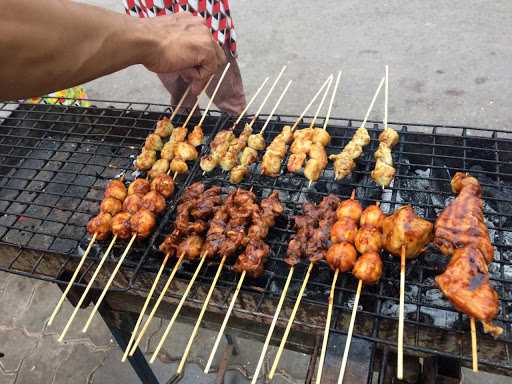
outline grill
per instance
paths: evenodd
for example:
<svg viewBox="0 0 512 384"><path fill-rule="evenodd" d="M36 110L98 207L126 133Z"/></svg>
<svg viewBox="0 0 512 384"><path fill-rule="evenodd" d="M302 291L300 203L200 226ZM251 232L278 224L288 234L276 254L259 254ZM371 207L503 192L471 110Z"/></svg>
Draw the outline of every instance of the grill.
<svg viewBox="0 0 512 384"><path fill-rule="evenodd" d="M171 111L163 105L93 101L96 107L74 107L9 103L0 104L0 242L2 246L1 270L64 284L88 242L84 228L89 218L96 213L106 183L126 169L128 179L135 177L131 165L145 138L153 129L157 120ZM502 131L463 127L397 123L389 124L400 133L400 141L393 151L397 172L392 187L383 191L368 177L374 165L373 154L378 145L379 123L370 122L368 129L372 138L351 176L341 182L335 182L331 162L320 179L310 187L304 176L284 173L278 178L262 177L258 163L240 186L252 189L260 199L276 189L287 209L271 232L268 241L272 249L262 277L245 281L232 318L245 320L258 333L265 332L265 324L269 324L289 269L283 261L293 224L292 216L300 212L304 201L318 202L330 192L347 199L354 188L363 206L379 200L384 213L389 213L402 204L411 203L419 214L432 221L453 197L449 182L455 171L468 171L479 179L483 188L485 217L495 249L495 260L489 267L491 280L500 297L500 313L496 322L505 329L503 335L497 340L479 333L479 362L482 369L512 374L512 314L512 134ZM472 361L468 318L455 310L435 287L434 277L444 270L447 260L436 249L429 249L425 254L407 265L405 301L405 352L410 355L455 360L466 366ZM387 353L395 348L398 317L399 261L383 253L384 275L377 285L364 287L353 335L372 346L368 382L382 381ZM170 230L176 205L172 203L151 238L135 246L114 282L112 292L146 295L161 261L157 247ZM301 350L313 351L311 333L322 334L325 322L327 301L332 275L324 262L315 266L294 324L294 329L300 337L290 339L289 346ZM350 274L343 274L337 284L331 335L334 340L346 333L357 282ZM238 277L228 265L222 274L208 309L213 313L224 314ZM328 153L338 153L351 138L361 120L331 118L328 129L332 137ZM220 185L227 191L235 187L227 182L228 176L217 170L204 176L196 161L188 174L177 178L177 196L192 182L201 180L208 185ZM186 304L192 309L201 305L217 266L212 262L200 274ZM294 275L278 326L284 325L297 294L307 265L303 264ZM229 117L214 111L208 113L204 126L208 144L215 133L233 122ZM195 268L195 264L184 264L168 294L168 302L178 299ZM76 282L80 286L84 286L97 264L104 244L96 244ZM274 117L264 133L268 142L297 117L283 115ZM111 270L109 265L98 278L97 286L104 284ZM112 256L116 260L125 244L117 244ZM184 120L184 116L177 115L175 125Z"/></svg>

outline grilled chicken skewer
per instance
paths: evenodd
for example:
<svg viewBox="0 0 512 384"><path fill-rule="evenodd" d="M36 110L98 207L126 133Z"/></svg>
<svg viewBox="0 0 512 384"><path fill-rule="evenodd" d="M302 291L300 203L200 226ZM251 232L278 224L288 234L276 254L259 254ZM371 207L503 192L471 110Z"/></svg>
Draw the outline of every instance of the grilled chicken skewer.
<svg viewBox="0 0 512 384"><path fill-rule="evenodd" d="M329 156L330 159L334 161L335 180L340 180L349 175L356 166L355 160L363 153L363 147L370 143L370 136L365 126L378 95L385 81L383 77L374 94L365 116L361 125L356 131L349 143L344 147L341 153Z"/></svg>

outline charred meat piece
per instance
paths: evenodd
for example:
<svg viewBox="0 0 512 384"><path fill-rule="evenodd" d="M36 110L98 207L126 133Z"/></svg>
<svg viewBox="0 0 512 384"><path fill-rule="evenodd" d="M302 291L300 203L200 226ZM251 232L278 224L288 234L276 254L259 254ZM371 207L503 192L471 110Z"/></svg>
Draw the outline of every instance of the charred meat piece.
<svg viewBox="0 0 512 384"><path fill-rule="evenodd" d="M269 246L262 240L250 240L244 252L238 257L234 266L234 271L241 273L244 269L248 275L254 278L261 276L263 272L263 267L269 253Z"/></svg>
<svg viewBox="0 0 512 384"><path fill-rule="evenodd" d="M151 183L151 189L161 194L165 198L171 197L174 191L175 187L174 181L172 177L168 175L164 174L163 175L159 175L154 178Z"/></svg>
<svg viewBox="0 0 512 384"><path fill-rule="evenodd" d="M130 223L133 234L136 234L139 239L143 238L147 238L152 232L156 225L156 220L155 216L152 212L145 208L141 208L138 212L131 216Z"/></svg>
<svg viewBox="0 0 512 384"><path fill-rule="evenodd" d="M156 215L158 215L165 211L166 205L165 199L162 195L155 191L151 191L143 196L141 203L142 207L147 209Z"/></svg>
<svg viewBox="0 0 512 384"><path fill-rule="evenodd" d="M112 222L112 233L117 236L121 239L126 239L130 238L132 234L131 229L130 221L131 217L131 214L127 212L121 212L113 217Z"/></svg>
<svg viewBox="0 0 512 384"><path fill-rule="evenodd" d="M339 269L341 273L351 270L355 263L357 257L357 253L353 245L347 242L343 241L330 246L326 254L326 260L330 268L333 270Z"/></svg>
<svg viewBox="0 0 512 384"><path fill-rule="evenodd" d="M127 197L124 201L123 206L123 210L131 214L135 214L142 206L142 195L136 194L132 194Z"/></svg>
<svg viewBox="0 0 512 384"><path fill-rule="evenodd" d="M200 236L196 235L191 235L187 237L182 241L181 241L177 249L177 255L182 256L180 255L184 255L189 260L194 260L200 257L203 244L203 240Z"/></svg>

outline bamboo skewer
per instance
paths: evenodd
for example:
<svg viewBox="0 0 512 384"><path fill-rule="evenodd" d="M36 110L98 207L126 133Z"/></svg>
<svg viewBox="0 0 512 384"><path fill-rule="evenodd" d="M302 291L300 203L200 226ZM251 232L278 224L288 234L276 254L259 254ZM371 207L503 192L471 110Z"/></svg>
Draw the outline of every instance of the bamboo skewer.
<svg viewBox="0 0 512 384"><path fill-rule="evenodd" d="M472 355L472 368L473 372L477 372L479 371L478 364L478 355L477 340L476 327L476 323L475 318L472 317L470 320L471 335Z"/></svg>
<svg viewBox="0 0 512 384"><path fill-rule="evenodd" d="M107 292L123 262L136 238L136 234L133 234L125 250L119 260L107 283L103 289L101 294L94 307L82 331L84 333L87 331L94 317L94 316L102 302Z"/></svg>
<svg viewBox="0 0 512 384"><path fill-rule="evenodd" d="M202 124L213 101L227 72L229 68L231 63L228 62L225 67L219 79L213 92L211 97L209 99L208 103L198 124L198 126L202 126ZM206 90L207 86L205 89Z"/></svg>
<svg viewBox="0 0 512 384"><path fill-rule="evenodd" d="M383 123L384 129L386 129L388 125L388 71L388 65L386 65L385 68L385 83L384 102L384 119Z"/></svg>
<svg viewBox="0 0 512 384"><path fill-rule="evenodd" d="M201 95L205 93L210 84L214 77L214 75L212 75L209 79L205 86L198 96L196 101L189 113L182 127L186 128L189 122L193 115L199 104L200 98Z"/></svg>
<svg viewBox="0 0 512 384"><path fill-rule="evenodd" d="M330 75L324 82L320 88L313 97L309 103L305 108L304 110L294 123L291 129L293 131L294 131L309 109L316 100L330 80L331 78L332 80L332 75Z"/></svg>
<svg viewBox="0 0 512 384"><path fill-rule="evenodd" d="M201 322L214 290L221 272L226 260L226 256L223 256L218 267L215 275L202 307L198 317L191 335L188 342L181 360L177 369L177 374L180 375L184 367L194 340L198 332Z"/></svg>
<svg viewBox="0 0 512 384"><path fill-rule="evenodd" d="M363 285L362 280L358 280L358 284L356 293L353 305L351 318L347 335L346 339L344 352L341 365L340 372L338 379L337 384L341 384L343 381L347 363L348 355L351 343L352 336L360 297Z"/></svg>
<svg viewBox="0 0 512 384"><path fill-rule="evenodd" d="M300 305L304 292L308 282L312 268L314 264L313 262L310 262L305 276L297 298L286 328L276 355L271 369L268 377L271 381L274 376L278 366L282 352L283 352L289 333L298 309Z"/></svg>
<svg viewBox="0 0 512 384"><path fill-rule="evenodd" d="M333 309L335 288L339 273L339 269L336 269L334 275L330 291L328 302L328 309L323 339L321 352L320 357L318 364L318 369L316 379L316 384L321 384L321 379L323 367L328 340L330 325L332 314Z"/></svg>
<svg viewBox="0 0 512 384"><path fill-rule="evenodd" d="M383 77L380 82L379 85L374 94L371 102L366 113L363 121L360 126L361 127L365 127L366 123L373 108L374 104L381 89L385 81L385 77Z"/></svg>
<svg viewBox="0 0 512 384"><path fill-rule="evenodd" d="M265 340L263 348L258 361L257 366L252 379L251 384L256 384L266 353L269 344L276 324L289 287L294 270L294 266L291 266L289 271L288 276L279 300L272 322Z"/></svg>
<svg viewBox="0 0 512 384"><path fill-rule="evenodd" d="M177 272L185 256L185 253L182 253L178 259L161 292L141 330L138 335L129 352L129 356L132 356L134 354L155 314L159 306L171 284L175 275Z"/></svg>
<svg viewBox="0 0 512 384"><path fill-rule="evenodd" d="M200 261L182 297L175 311L158 344L150 360L150 363L154 363L155 360L166 339L180 312L183 305L204 263L206 259L206 252L201 257Z"/></svg>
<svg viewBox="0 0 512 384"><path fill-rule="evenodd" d="M324 121L323 129L326 130L329 121L333 106L335 98L338 88L341 77L342 72L341 69L338 73L336 80L331 97L329 104L328 110Z"/></svg>
<svg viewBox="0 0 512 384"><path fill-rule="evenodd" d="M169 259L170 254L166 254L163 260L159 269L152 285L149 291L133 330L132 331L131 336L127 345L124 353L121 360L123 362L125 362L128 356L131 346L134 341L136 335L141 323L142 323L143 317L151 300L152 297L160 279L164 269Z"/></svg>
<svg viewBox="0 0 512 384"><path fill-rule="evenodd" d="M78 276L79 272L83 265L95 242L98 233L94 233L87 247L76 268L64 291L61 296L50 317L48 322L48 326L52 324L70 290Z"/></svg>
<svg viewBox="0 0 512 384"><path fill-rule="evenodd" d="M406 261L405 252L406 250L404 245L401 249L400 264L400 292L399 315L398 342L397 370L397 378L401 381L403 378L403 344L404 322L404 310L405 288L405 267Z"/></svg>
<svg viewBox="0 0 512 384"><path fill-rule="evenodd" d="M260 131L260 134L263 134L270 121L272 117L279 105L289 88L292 82L292 80L290 80L285 87L270 113L267 118L263 126Z"/></svg>
<svg viewBox="0 0 512 384"><path fill-rule="evenodd" d="M204 370L204 373L208 373L209 371L219 345L223 334L232 311L243 282L246 275L245 269L241 274L239 280L227 311L220 329L209 357L208 361Z"/></svg>
<svg viewBox="0 0 512 384"><path fill-rule="evenodd" d="M184 101L190 92L191 86L190 84L186 89L172 113L169 119L170 123L176 115L180 109Z"/></svg>
<svg viewBox="0 0 512 384"><path fill-rule="evenodd" d="M85 289L77 304L75 305L74 309L65 326L58 340L60 342L62 342L79 309L80 309L97 276L108 256L117 239L117 235L114 235L108 247L100 261Z"/></svg>
<svg viewBox="0 0 512 384"><path fill-rule="evenodd" d="M281 77L285 70L286 70L287 66L285 64L285 67L284 65L276 78L273 83L259 107L248 126L252 128L252 127L262 110L276 86Z"/></svg>
<svg viewBox="0 0 512 384"><path fill-rule="evenodd" d="M319 104L316 110L312 120L310 123L309 128L314 128L314 125L322 108L330 88L332 84L333 78L332 74L331 74L326 88Z"/></svg>
<svg viewBox="0 0 512 384"><path fill-rule="evenodd" d="M266 77L263 82L252 97L251 98L244 109L240 114L236 121L235 121L233 125L233 129L235 128L245 115L249 108L252 104L261 91L268 81L270 77Z"/></svg>

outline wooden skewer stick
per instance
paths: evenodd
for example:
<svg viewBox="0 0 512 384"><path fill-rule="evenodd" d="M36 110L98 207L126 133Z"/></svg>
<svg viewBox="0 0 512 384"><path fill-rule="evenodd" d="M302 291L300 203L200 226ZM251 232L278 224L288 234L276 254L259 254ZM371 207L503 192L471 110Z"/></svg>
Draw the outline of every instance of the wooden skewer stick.
<svg viewBox="0 0 512 384"><path fill-rule="evenodd" d="M335 288L339 273L339 269L336 269L334 275L330 291L328 302L328 309L323 338L322 347L320 357L318 364L318 370L316 378L316 384L320 384L321 382L322 373L326 350L328 342L329 333L331 320L334 301Z"/></svg>
<svg viewBox="0 0 512 384"><path fill-rule="evenodd" d="M260 131L260 134L263 134L270 121L272 117L279 105L289 88L292 82L292 80L290 80L285 87L277 101L272 110L268 116L263 126Z"/></svg>
<svg viewBox="0 0 512 384"><path fill-rule="evenodd" d="M340 70L337 75L336 81L334 86L329 105L327 113L324 122L323 129L325 130L327 129L328 121L329 121L333 106L335 98L338 88L341 77L342 71Z"/></svg>
<svg viewBox="0 0 512 384"><path fill-rule="evenodd" d="M472 368L473 372L477 372L479 371L478 364L478 355L477 340L476 327L476 323L475 318L472 317L470 320L471 335L472 353Z"/></svg>
<svg viewBox="0 0 512 384"><path fill-rule="evenodd" d="M310 123L309 128L314 128L314 125L319 114L321 109L322 109L324 103L330 88L332 84L333 78L332 73L331 75L326 88L320 102Z"/></svg>
<svg viewBox="0 0 512 384"><path fill-rule="evenodd" d="M280 72L274 81L271 87L267 93L260 106L253 117L249 125L252 128L253 125L257 119L267 101L272 93L281 77L285 70L286 70L287 66L283 66Z"/></svg>
<svg viewBox="0 0 512 384"><path fill-rule="evenodd" d="M73 311L66 324L58 340L60 342L62 342L79 309L80 309L97 276L108 256L117 239L117 235L114 235L108 247L95 270L83 293L78 302L75 306Z"/></svg>
<svg viewBox="0 0 512 384"><path fill-rule="evenodd" d="M190 84L186 89L172 113L169 119L170 123L176 115L180 109L184 101L190 92L191 86Z"/></svg>
<svg viewBox="0 0 512 384"><path fill-rule="evenodd" d="M332 77L332 75L330 75L324 82L320 88L313 97L305 108L304 110L294 123L291 129L293 131L294 131L305 115L309 109L316 100L323 90L327 85Z"/></svg>
<svg viewBox="0 0 512 384"><path fill-rule="evenodd" d="M150 363L154 363L157 357L159 352L168 336L169 333L184 304L187 297L206 259L206 251L201 257L200 261L180 301L172 317L161 338L150 360Z"/></svg>
<svg viewBox="0 0 512 384"><path fill-rule="evenodd" d="M398 342L398 348L397 371L397 378L401 381L403 378L403 350L404 316L404 310L405 288L405 269L406 261L405 252L406 250L403 244L401 249L400 266L400 292L399 315Z"/></svg>
<svg viewBox="0 0 512 384"><path fill-rule="evenodd" d="M204 370L205 373L208 373L209 371L222 337L233 308L242 285L246 275L245 269L241 274L239 280L227 311L220 329L209 357L208 361Z"/></svg>
<svg viewBox="0 0 512 384"><path fill-rule="evenodd" d="M274 376L278 366L282 352L283 352L289 333L298 309L300 305L304 292L308 282L312 268L314 264L313 262L310 262L305 276L297 298L286 328L276 355L271 369L268 377L271 381Z"/></svg>
<svg viewBox="0 0 512 384"><path fill-rule="evenodd" d="M198 126L202 126L202 124L213 101L227 72L229 68L231 63L229 62L228 62L225 67L219 79L213 92L211 97L210 97L206 107L200 120L198 124Z"/></svg>
<svg viewBox="0 0 512 384"><path fill-rule="evenodd" d="M83 265L95 242L98 233L94 233L87 247L76 268L64 291L61 296L50 317L48 322L48 326L52 324L70 290L78 276L79 272Z"/></svg>
<svg viewBox="0 0 512 384"><path fill-rule="evenodd" d="M294 272L294 266L291 266L289 271L288 276L279 300L277 308L275 313L269 330L266 338L264 344L257 366L252 379L251 384L256 384L258 379L259 373L262 367L265 355L269 344L276 324L289 287L290 282Z"/></svg>
<svg viewBox="0 0 512 384"><path fill-rule="evenodd" d="M161 292L151 311L140 332L136 340L133 344L129 353L129 356L133 356L144 335L156 312L171 284L175 275L177 272L185 256L185 253L182 253L178 259Z"/></svg>
<svg viewBox="0 0 512 384"><path fill-rule="evenodd" d="M205 86L198 96L197 95L197 99L185 121L183 125L184 128L186 128L195 111L197 108L198 107L201 95L205 93L210 84L214 77L214 75L212 75L209 79Z"/></svg>
<svg viewBox="0 0 512 384"><path fill-rule="evenodd" d="M385 79L384 106L384 120L383 124L385 130L386 129L388 125L388 65L386 65L385 68Z"/></svg>
<svg viewBox="0 0 512 384"><path fill-rule="evenodd" d="M381 89L385 81L385 77L383 77L380 82L378 87L375 93L369 106L363 121L360 127L365 127L365 125L373 108L374 104Z"/></svg>
<svg viewBox="0 0 512 384"><path fill-rule="evenodd" d="M104 288L91 313L90 314L88 319L82 331L84 333L87 331L94 317L94 316L102 302L116 275L128 253L132 245L136 238L136 234L133 234L125 250L120 258Z"/></svg>
<svg viewBox="0 0 512 384"><path fill-rule="evenodd" d="M268 81L270 77L266 77L263 82L252 97L251 98L244 109L240 114L237 119L234 123L232 127L235 128L245 115L249 108L252 104L261 91Z"/></svg>
<svg viewBox="0 0 512 384"><path fill-rule="evenodd" d="M132 331L131 336L121 360L123 362L125 362L128 356L131 346L134 341L136 335L148 306L151 300L155 290L158 284L164 269L169 259L170 255L168 252L165 256L158 271L153 283L149 291L140 313L133 330Z"/></svg>
<svg viewBox="0 0 512 384"><path fill-rule="evenodd" d="M223 256L218 267L215 275L202 307L198 317L191 335L188 342L181 360L177 369L177 374L180 375L184 367L194 340L198 332L201 322L214 290L221 272L226 260L226 256Z"/></svg>
<svg viewBox="0 0 512 384"><path fill-rule="evenodd" d="M343 381L347 363L348 355L350 347L355 321L357 313L358 305L363 285L362 280L358 280L358 284L356 293L353 305L351 318L347 335L346 339L344 352L341 365L340 372L338 379L337 384L341 384Z"/></svg>

